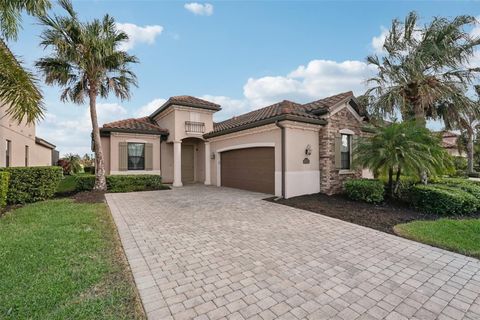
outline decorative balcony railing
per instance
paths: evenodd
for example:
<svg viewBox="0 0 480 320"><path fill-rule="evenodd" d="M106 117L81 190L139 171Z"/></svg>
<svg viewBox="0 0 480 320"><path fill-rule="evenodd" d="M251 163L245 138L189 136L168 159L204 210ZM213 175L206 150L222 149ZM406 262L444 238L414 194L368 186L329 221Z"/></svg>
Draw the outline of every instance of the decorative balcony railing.
<svg viewBox="0 0 480 320"><path fill-rule="evenodd" d="M199 122L185 121L185 131L188 133L204 133L205 131L205 123L201 122Z"/></svg>

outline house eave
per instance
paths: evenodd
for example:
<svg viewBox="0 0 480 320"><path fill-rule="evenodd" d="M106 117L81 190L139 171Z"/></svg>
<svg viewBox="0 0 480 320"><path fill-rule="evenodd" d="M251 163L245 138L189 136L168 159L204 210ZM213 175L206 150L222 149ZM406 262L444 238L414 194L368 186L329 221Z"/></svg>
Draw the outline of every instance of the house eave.
<svg viewBox="0 0 480 320"><path fill-rule="evenodd" d="M167 136L170 134L167 132L152 131L146 130L138 130L130 129L110 128L104 128L100 129L100 135L103 137L107 137L111 135L109 134L113 132L124 133L143 134L156 135L163 136Z"/></svg>
<svg viewBox="0 0 480 320"><path fill-rule="evenodd" d="M214 132L207 133L202 136L206 139L224 135L249 129L269 124L274 123L278 121L284 121L288 120L293 121L304 123L319 125L326 125L327 121L324 119L314 119L296 116L286 114L288 115L281 115L258 121L250 123L236 127Z"/></svg>

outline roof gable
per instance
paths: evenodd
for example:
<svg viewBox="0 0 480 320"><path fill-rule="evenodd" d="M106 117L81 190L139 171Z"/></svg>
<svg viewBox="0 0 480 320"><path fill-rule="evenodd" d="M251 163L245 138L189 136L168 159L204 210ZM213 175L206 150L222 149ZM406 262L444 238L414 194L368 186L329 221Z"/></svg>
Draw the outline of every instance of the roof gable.
<svg viewBox="0 0 480 320"><path fill-rule="evenodd" d="M100 131L105 132L129 132L148 133L153 134L168 135L168 130L160 127L153 121L148 117L143 117L141 118L134 118L126 119L104 124Z"/></svg>
<svg viewBox="0 0 480 320"><path fill-rule="evenodd" d="M205 100L191 96L185 95L180 96L174 96L169 98L166 102L150 115L150 119L155 117L170 106L175 105L185 106L190 107L204 109L208 110L217 111L221 110L221 105Z"/></svg>

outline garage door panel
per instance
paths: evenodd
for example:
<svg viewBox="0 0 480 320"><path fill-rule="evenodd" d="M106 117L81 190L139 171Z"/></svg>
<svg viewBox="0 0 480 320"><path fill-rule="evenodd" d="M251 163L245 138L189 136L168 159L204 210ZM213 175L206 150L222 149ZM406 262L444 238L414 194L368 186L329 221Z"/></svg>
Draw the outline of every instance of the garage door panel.
<svg viewBox="0 0 480 320"><path fill-rule="evenodd" d="M221 154L221 174L222 186L230 187L254 191L266 193L274 194L274 168L275 164L274 153L274 148L270 147L259 147L257 148L250 148L227 151Z"/></svg>

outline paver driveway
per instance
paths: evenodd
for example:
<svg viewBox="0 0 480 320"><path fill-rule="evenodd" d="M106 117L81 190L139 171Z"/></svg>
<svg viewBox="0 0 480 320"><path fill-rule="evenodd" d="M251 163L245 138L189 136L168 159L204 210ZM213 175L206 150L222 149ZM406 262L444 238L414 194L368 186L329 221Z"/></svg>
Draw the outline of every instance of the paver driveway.
<svg viewBox="0 0 480 320"><path fill-rule="evenodd" d="M124 194L107 194L107 199L116 223L146 311L150 319L305 319L480 319L480 261L373 230L309 212L261 200L265 195L232 189L198 186L191 186L173 190Z"/></svg>

